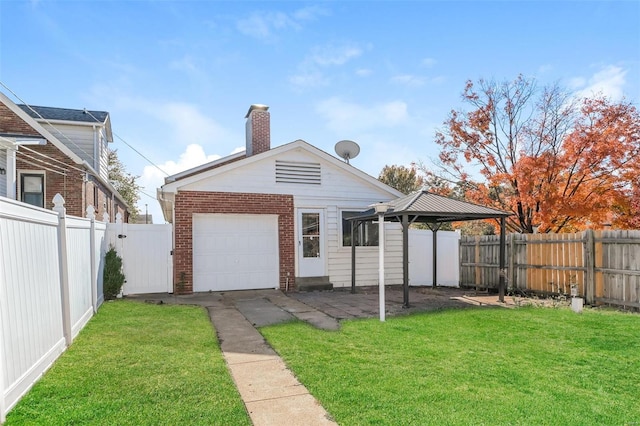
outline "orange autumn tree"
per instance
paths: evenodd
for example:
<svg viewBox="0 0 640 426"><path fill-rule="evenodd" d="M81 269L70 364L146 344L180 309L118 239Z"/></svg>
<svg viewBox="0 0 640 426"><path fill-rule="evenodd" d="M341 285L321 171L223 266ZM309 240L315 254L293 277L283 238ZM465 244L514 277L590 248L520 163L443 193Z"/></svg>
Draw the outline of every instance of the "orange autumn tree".
<svg viewBox="0 0 640 426"><path fill-rule="evenodd" d="M542 232L567 232L610 224L622 228L637 227L640 204L640 158L640 114L630 102L613 102L604 97L578 100L565 93L557 85L538 90L533 80L520 76L513 81L498 83L491 81L468 82L463 92L463 101L472 107L467 111L452 111L443 130L436 133L436 141L441 147L440 159L443 171L449 179L463 183L467 200L513 212L508 221L509 229L530 234L536 226Z"/></svg>

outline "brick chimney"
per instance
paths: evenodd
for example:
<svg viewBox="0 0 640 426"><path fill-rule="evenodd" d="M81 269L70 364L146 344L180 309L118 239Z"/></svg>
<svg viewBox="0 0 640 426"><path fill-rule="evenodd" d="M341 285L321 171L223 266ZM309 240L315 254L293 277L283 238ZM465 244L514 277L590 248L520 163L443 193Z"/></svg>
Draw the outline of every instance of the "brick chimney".
<svg viewBox="0 0 640 426"><path fill-rule="evenodd" d="M246 125L246 155L247 157L267 151L270 149L270 114L268 111L268 106L259 104L255 104L250 106L249 110L245 118L247 118Z"/></svg>

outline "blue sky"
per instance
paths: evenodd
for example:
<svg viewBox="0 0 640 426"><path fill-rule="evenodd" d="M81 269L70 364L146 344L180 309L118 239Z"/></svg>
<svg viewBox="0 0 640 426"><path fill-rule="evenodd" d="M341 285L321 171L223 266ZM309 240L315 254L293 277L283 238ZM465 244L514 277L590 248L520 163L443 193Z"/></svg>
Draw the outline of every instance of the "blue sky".
<svg viewBox="0 0 640 426"><path fill-rule="evenodd" d="M408 164L437 157L434 133L452 109L462 107L460 96L467 79L514 79L519 73L536 78L540 86L556 82L579 95L601 92L617 100L623 96L637 104L640 99L640 1L446 1L286 1L25 1L5 0L0 3L0 80L25 102L34 105L109 111L115 133L170 174L244 149L244 117L251 103L270 105L273 147L301 138L333 155L335 142L350 138L361 146L361 154L350 163L375 177L386 164ZM154 195L164 176L118 138L113 145L129 172L139 176L147 194ZM139 205L147 204L156 224L162 217L155 199L143 195ZM5 88L0 90L19 103Z"/></svg>

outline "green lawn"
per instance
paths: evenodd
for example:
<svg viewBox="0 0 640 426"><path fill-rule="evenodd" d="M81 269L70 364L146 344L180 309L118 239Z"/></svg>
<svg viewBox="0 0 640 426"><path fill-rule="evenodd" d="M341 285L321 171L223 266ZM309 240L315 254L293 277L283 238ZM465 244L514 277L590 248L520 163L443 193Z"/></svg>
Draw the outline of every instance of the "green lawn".
<svg viewBox="0 0 640 426"><path fill-rule="evenodd" d="M499 425L613 425L640 424L640 315L587 310L579 316L568 309L535 308L449 310L388 319L385 324L373 319L344 322L339 332L319 331L301 322L263 328L262 333L286 361L301 381L341 425L480 424Z"/></svg>
<svg viewBox="0 0 640 426"><path fill-rule="evenodd" d="M105 303L80 334L73 344L44 376L7 416L7 425L62 425L81 424L104 425L177 425L181 424L226 425L250 425L250 421L239 395L227 370L206 312L201 308L181 306L155 305L123 301Z"/></svg>

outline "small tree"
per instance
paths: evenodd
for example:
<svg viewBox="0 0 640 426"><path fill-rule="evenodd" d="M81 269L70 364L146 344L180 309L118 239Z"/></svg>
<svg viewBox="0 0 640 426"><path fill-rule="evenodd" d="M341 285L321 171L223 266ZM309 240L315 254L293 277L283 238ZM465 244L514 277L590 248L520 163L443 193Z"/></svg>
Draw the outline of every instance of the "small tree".
<svg viewBox="0 0 640 426"><path fill-rule="evenodd" d="M135 176L127 172L124 166L117 155L117 150L109 150L108 161L108 172L109 180L118 192L124 199L128 205L131 216L133 218L137 217L140 213L136 203L140 198L139 191L140 193L141 186L136 182L139 176Z"/></svg>
<svg viewBox="0 0 640 426"><path fill-rule="evenodd" d="M120 293L125 280L125 276L122 272L122 258L117 253L114 247L110 245L110 248L107 252L105 258L105 264L103 274L103 293L106 300L111 300L116 298L119 293Z"/></svg>
<svg viewBox="0 0 640 426"><path fill-rule="evenodd" d="M390 166L386 165L382 170L378 178L382 182L405 194L408 194L421 188L423 184L423 178L418 173L415 166L410 168L400 165L394 165Z"/></svg>

